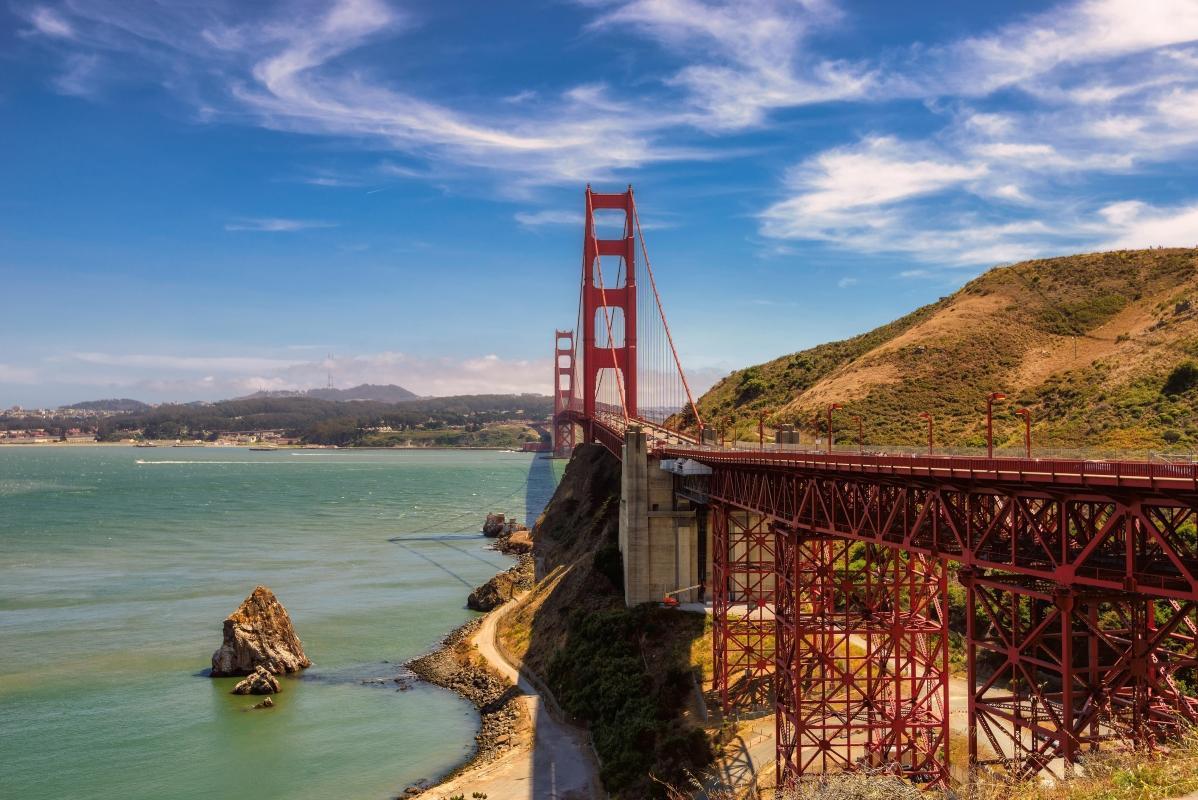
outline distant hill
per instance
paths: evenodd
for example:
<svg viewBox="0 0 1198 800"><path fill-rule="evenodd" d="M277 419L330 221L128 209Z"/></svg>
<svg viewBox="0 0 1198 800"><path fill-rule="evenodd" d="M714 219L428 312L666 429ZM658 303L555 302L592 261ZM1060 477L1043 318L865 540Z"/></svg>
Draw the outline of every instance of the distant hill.
<svg viewBox="0 0 1198 800"><path fill-rule="evenodd" d="M134 399L124 398L114 398L81 402L62 407L65 409L83 411L100 411L120 413L132 413L145 411L151 409L150 405Z"/></svg>
<svg viewBox="0 0 1198 800"><path fill-rule="evenodd" d="M697 405L710 426L728 418L742 438L756 438L756 420L762 410L770 410L766 425L796 423L806 441L830 403L843 403L836 425L840 440L856 439L854 415L861 416L867 445L920 445L926 433L918 414L925 410L934 415L938 445L983 447L985 396L992 391L1006 392L1011 400L1000 405L995 418L996 444L1019 447L1023 431L1013 409L1030 408L1037 447L1083 447L1114 449L1198 448L1198 249L1159 249L1101 253L1030 261L988 271L953 294L886 325L847 340L821 345L732 373L703 396Z"/></svg>
<svg viewBox="0 0 1198 800"><path fill-rule="evenodd" d="M163 404L146 410L106 418L99 426L99 436L106 440L126 438L138 430L151 439L215 439L220 432L278 430L312 443L331 444L355 444L380 432L418 431L420 436L455 428L475 433L488 424L515 421L544 421L553 411L553 399L550 395L467 395L450 397L409 399L395 404L368 400L333 401L307 396L245 398L205 404Z"/></svg>
<svg viewBox="0 0 1198 800"><path fill-rule="evenodd" d="M317 388L304 391L261 391L233 399L241 400L295 397L306 397L334 401L366 401L386 403L395 403L418 399L418 395L398 385L384 385L362 384L348 389L324 388Z"/></svg>
<svg viewBox="0 0 1198 800"><path fill-rule="evenodd" d="M394 403L417 399L418 395L400 386L390 385L363 384L347 389L323 388L308 390L304 395L319 399L341 401L369 401L389 403Z"/></svg>

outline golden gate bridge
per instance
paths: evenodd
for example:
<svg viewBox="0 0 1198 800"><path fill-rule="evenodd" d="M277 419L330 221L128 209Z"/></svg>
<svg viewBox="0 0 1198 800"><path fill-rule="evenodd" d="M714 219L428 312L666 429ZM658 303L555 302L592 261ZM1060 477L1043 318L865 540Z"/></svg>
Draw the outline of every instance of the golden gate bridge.
<svg viewBox="0 0 1198 800"><path fill-rule="evenodd" d="M791 446L725 447L704 424L685 377L651 268L631 186L625 193L599 194L586 187L580 292L575 329L555 331L554 448L563 457L579 442L598 442L628 466L628 443L641 436L653 460L689 466L671 477L675 502L689 504L710 534L714 686L726 714L756 702L774 704L779 785L788 785L810 774L886 766L922 784L943 785L949 780L949 584L952 573L963 588L969 766L1017 778L1070 773L1085 753L1113 746L1160 747L1183 726L1198 722L1198 702L1183 689L1198 660L1198 464L930 455L888 455L837 451L829 440L823 453Z"/></svg>

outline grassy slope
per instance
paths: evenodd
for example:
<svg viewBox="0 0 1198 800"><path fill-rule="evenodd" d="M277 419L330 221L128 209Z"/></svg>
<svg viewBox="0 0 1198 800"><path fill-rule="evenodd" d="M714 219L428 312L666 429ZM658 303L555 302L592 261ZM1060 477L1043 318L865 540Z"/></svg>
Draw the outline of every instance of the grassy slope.
<svg viewBox="0 0 1198 800"><path fill-rule="evenodd" d="M794 423L808 435L815 429L813 418L834 401L845 404L836 427L852 439L850 416L862 416L868 445L918 445L924 440L918 412L927 409L935 415L938 445L962 447L983 446L985 395L991 391L1006 391L1013 403L996 417L996 441L1014 447L1021 443L1021 426L1009 410L1026 405L1033 413L1035 442L1042 447L1150 448L1198 446L1198 372L1191 374L1184 365L1198 361L1198 249L1162 249L1145 251L1121 251L1033 261L991 270L951 295L891 323L851 339L825 344L735 372L716 385L699 401L700 411L711 425L726 419L742 438L755 438L756 419L764 408L771 412L766 424Z"/></svg>

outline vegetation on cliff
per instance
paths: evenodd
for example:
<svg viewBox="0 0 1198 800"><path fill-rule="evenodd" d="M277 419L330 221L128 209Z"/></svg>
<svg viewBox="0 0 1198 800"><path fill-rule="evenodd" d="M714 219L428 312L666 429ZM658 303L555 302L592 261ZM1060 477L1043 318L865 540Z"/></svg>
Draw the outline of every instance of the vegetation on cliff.
<svg viewBox="0 0 1198 800"><path fill-rule="evenodd" d="M955 293L891 323L847 340L825 344L731 373L701 398L698 407L710 426L727 426L734 435L755 438L758 415L768 411L767 425L795 424L805 436L825 432L824 413L830 403L843 403L837 426L841 439L855 439L851 416L862 417L866 445L921 445L927 434L918 412L927 410L934 414L938 446L983 447L985 396L992 391L1004 391L1011 399L996 414L995 433L998 444L1017 448L1022 442L1022 423L1010 412L1025 406L1032 411L1034 439L1039 448L1151 449L1198 447L1198 249L1158 249L1101 253L1031 261L990 270Z"/></svg>
<svg viewBox="0 0 1198 800"><path fill-rule="evenodd" d="M543 678L565 711L588 725L601 762L601 777L607 789L622 798L657 797L664 789L655 779L678 784L710 763L713 755L708 737L690 715L693 686L690 661L691 642L703 635L703 616L647 605L627 609L623 605L622 572L617 544L619 496L619 463L598 445L578 446L551 502L535 528L534 552L542 572L530 598L501 622L500 634L507 649Z"/></svg>

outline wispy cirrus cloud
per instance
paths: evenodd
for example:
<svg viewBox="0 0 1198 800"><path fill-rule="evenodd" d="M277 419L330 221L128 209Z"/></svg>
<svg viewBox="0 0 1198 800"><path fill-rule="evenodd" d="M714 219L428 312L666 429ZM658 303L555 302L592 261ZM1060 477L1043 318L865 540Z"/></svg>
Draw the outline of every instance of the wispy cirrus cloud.
<svg viewBox="0 0 1198 800"><path fill-rule="evenodd" d="M593 30L628 27L694 60L667 80L670 84L684 89L692 109L687 122L707 130L736 130L761 124L770 110L863 97L874 79L868 66L819 56L802 48L806 38L813 32L834 26L844 17L838 5L830 0L714 0L628 0L605 10L589 27Z"/></svg>
<svg viewBox="0 0 1198 800"><path fill-rule="evenodd" d="M915 100L924 102L924 135L892 131L876 123L855 127L861 134L814 153L791 140L793 166L776 184L777 196L759 212L761 234L776 241L816 241L863 252L896 252L935 264L979 264L1107 241L1100 208L1132 198L1090 186L1104 176L1127 175L1194 155L1198 139L1198 7L1190 0L1073 0L956 39L888 47L855 59L831 55L826 43L860 22L836 0L578 0L590 37L638 37L669 55L644 80L616 87L601 79L538 87L511 86L489 99L446 97L357 61L369 48L415 35L422 22L399 1L334 0L300 15L287 5L220 2L131 8L117 0L72 0L25 7L27 34L64 54L59 90L82 94L95 90L110 56L120 53L144 60L206 119L226 119L276 130L368 141L418 166L398 166L394 177L428 182L483 173L503 179L506 193L527 195L540 186L599 181L668 162L733 157L711 144L720 137L770 130L785 110L832 103L864 110ZM576 216L528 210L516 216L525 227L574 223ZM231 221L229 230L294 231L299 220ZM338 177L315 175L308 183L345 186Z"/></svg>
<svg viewBox="0 0 1198 800"><path fill-rule="evenodd" d="M779 199L760 214L761 233L778 239L820 241L858 252L898 252L933 264L980 265L1093 247L1174 244L1187 239L1191 218L1186 209L1154 210L1132 201L1139 214L1117 222L1105 210L1121 203L1091 186L1193 154L1198 147L1198 116L1189 119L1186 98L1198 98L1198 51L1187 44L1198 40L1198 6L1173 0L1147 4L1118 0L1089 0L1064 4L996 30L892 60L891 69L869 89L875 98L959 98L954 103L931 106L944 123L923 138L902 140L876 132L805 158L790 172ZM1021 90L1026 101L1016 104L998 91ZM860 190L860 180L880 188Z"/></svg>
<svg viewBox="0 0 1198 800"><path fill-rule="evenodd" d="M567 225L580 226L583 222L583 214L576 212L572 212L561 210L548 209L532 212L518 212L513 216L520 225L533 228L548 225Z"/></svg>
<svg viewBox="0 0 1198 800"><path fill-rule="evenodd" d="M242 218L225 224L225 230L235 232L282 232L286 233L314 229L324 229L338 227L339 223L317 220L307 220L283 218Z"/></svg>

